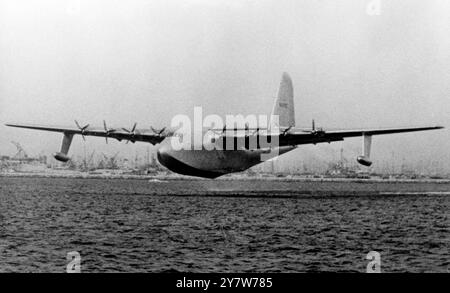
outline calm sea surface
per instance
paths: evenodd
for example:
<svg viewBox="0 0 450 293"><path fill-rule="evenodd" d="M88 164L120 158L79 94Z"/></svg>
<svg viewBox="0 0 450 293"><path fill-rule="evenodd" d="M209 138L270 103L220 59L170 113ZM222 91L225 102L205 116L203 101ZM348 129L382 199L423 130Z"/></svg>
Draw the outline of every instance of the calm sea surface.
<svg viewBox="0 0 450 293"><path fill-rule="evenodd" d="M0 272L66 272L67 253L73 251L81 253L81 272L299 272L320 271L345 272L350 271L365 272L368 261L365 257L369 251L378 251L381 255L381 269L385 272L447 272L450 267L450 230L449 223L450 184L422 183L371 183L193 180L171 181L35 178L4 178L0 179Z"/></svg>

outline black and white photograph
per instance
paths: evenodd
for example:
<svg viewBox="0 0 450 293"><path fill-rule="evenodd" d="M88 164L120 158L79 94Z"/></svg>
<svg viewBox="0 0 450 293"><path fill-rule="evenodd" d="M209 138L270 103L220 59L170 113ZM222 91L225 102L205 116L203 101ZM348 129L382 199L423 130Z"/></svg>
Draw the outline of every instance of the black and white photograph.
<svg viewBox="0 0 450 293"><path fill-rule="evenodd" d="M0 273L173 273L167 289L275 288L281 284L276 275L306 273L450 273L450 1L444 0L107 0L0 0Z"/></svg>

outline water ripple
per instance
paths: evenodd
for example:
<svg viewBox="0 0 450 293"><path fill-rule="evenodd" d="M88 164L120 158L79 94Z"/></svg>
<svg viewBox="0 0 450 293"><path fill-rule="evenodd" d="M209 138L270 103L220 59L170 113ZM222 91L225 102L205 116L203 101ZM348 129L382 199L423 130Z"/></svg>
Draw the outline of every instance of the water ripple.
<svg viewBox="0 0 450 293"><path fill-rule="evenodd" d="M78 251L82 258L82 272L299 272L321 271L342 272L364 272L367 264L365 257L369 251L375 250L381 253L383 272L446 272L449 265L449 184L415 183L278 182L250 181L211 181L195 180L151 182L138 180L105 180L30 178L0 178L0 272L64 272L67 264L66 256L69 251Z"/></svg>

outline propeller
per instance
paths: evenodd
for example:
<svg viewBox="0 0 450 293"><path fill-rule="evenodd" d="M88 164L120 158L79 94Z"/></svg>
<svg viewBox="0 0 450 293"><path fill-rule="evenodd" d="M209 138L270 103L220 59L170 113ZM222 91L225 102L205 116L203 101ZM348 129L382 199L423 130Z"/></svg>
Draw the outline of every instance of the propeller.
<svg viewBox="0 0 450 293"><path fill-rule="evenodd" d="M86 126L81 127L79 123L78 124L77 120L74 120L74 121L76 125L79 129L81 131L81 135L84 141L86 140L85 137L85 132L86 130L89 126L89 124L84 125Z"/></svg>
<svg viewBox="0 0 450 293"><path fill-rule="evenodd" d="M159 136L161 136L164 131L165 131L166 127L161 128L163 129L158 130L152 127L151 126L151 130L156 134Z"/></svg>
<svg viewBox="0 0 450 293"><path fill-rule="evenodd" d="M286 136L288 132L292 129L292 126L289 126L289 127L284 130L283 129L282 135L285 136Z"/></svg>
<svg viewBox="0 0 450 293"><path fill-rule="evenodd" d="M249 124L247 123L245 123L245 133L244 134L246 138L250 135L248 135L249 131Z"/></svg>
<svg viewBox="0 0 450 293"><path fill-rule="evenodd" d="M321 136L325 134L325 132L322 128L318 128L317 131L315 125L315 121L313 118L312 123L312 129L311 134L318 136Z"/></svg>
<svg viewBox="0 0 450 293"><path fill-rule="evenodd" d="M105 120L103 120L103 124L106 136L105 135L105 140L108 145L108 137L110 134L115 132L117 130L110 128L112 129L108 128L107 127Z"/></svg>
<svg viewBox="0 0 450 293"><path fill-rule="evenodd" d="M127 128L121 128L125 131L130 134L131 134L131 138L134 138L136 134L135 130L136 130L137 123L134 123L134 124L131 130L125 129ZM127 145L130 140L129 138L126 143ZM132 140L131 140L134 144L136 142Z"/></svg>
<svg viewBox="0 0 450 293"><path fill-rule="evenodd" d="M255 134L259 135L260 128L258 127L257 127L255 132L252 134L255 135Z"/></svg>

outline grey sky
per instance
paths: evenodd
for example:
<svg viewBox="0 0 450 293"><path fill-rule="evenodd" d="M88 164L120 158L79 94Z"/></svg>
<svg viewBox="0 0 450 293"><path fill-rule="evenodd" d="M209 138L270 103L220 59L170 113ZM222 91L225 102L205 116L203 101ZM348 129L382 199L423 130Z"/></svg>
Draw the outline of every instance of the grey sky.
<svg viewBox="0 0 450 293"><path fill-rule="evenodd" d="M261 0L110 1L60 1L34 1L0 0L0 123L17 122L73 125L73 119L97 125L104 119L114 125L130 126L136 121L141 127L169 125L171 116L182 113L192 116L193 106L203 106L205 114L256 113L269 114L282 71L288 71L294 81L297 125L308 126L313 117L320 126L348 128L439 124L450 126L450 0L414 1L410 0L382 1L381 16L366 15L366 7L370 0L273 1ZM444 131L374 138L374 160L390 157L393 151L412 161L442 160L448 166L450 162L450 135ZM30 153L59 150L61 136L56 134L13 129L0 126L0 154L15 152L11 140L21 141ZM105 147L103 139L90 138L86 145L109 154L119 150L132 153L146 145L127 146L114 142ZM344 145L354 150L361 142L353 139L343 144L316 148L319 155ZM82 145L81 139L75 139L71 152L76 154ZM301 158L302 147L284 159Z"/></svg>

